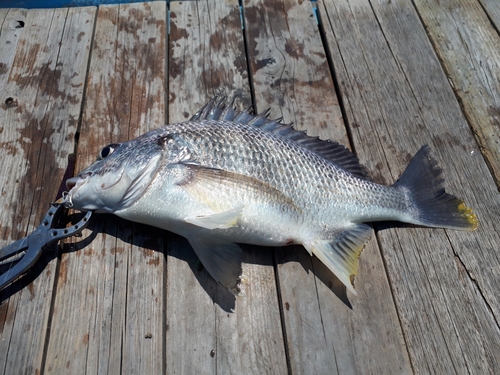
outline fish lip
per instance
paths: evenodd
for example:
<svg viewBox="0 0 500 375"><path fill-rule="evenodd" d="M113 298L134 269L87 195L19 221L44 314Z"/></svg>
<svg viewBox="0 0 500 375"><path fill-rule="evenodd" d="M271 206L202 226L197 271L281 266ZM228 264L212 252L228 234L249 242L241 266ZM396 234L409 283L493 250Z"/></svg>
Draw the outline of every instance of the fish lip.
<svg viewBox="0 0 500 375"><path fill-rule="evenodd" d="M69 192L66 191L62 193L62 198L61 198L55 203L58 203L63 204L66 208L70 208L73 207L72 196Z"/></svg>
<svg viewBox="0 0 500 375"><path fill-rule="evenodd" d="M67 189L70 190L76 186L79 181L87 179L88 177L92 176L92 173L90 172L85 172L87 173L80 174L67 180L65 184Z"/></svg>
<svg viewBox="0 0 500 375"><path fill-rule="evenodd" d="M69 191L70 190L74 187L76 186L76 182L74 181L69 181L72 179L68 179L66 182L66 187Z"/></svg>

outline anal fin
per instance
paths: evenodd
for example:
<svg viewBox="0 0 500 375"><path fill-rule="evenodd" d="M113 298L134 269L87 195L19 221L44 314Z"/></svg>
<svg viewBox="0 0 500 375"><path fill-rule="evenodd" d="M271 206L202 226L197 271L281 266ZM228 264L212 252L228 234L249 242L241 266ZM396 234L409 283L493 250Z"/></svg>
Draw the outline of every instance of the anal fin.
<svg viewBox="0 0 500 375"><path fill-rule="evenodd" d="M241 285L242 273L241 265L243 256L243 252L239 245L232 243L217 242L216 240L203 238L187 238L204 267L215 280L234 294L238 295L242 293Z"/></svg>
<svg viewBox="0 0 500 375"><path fill-rule="evenodd" d="M368 225L360 223L339 231L334 238L326 239L320 239L302 243L310 254L313 254L333 272L338 278L353 294L357 294L354 288L353 283L354 277L357 273L358 269L358 259L365 244L370 238L372 234L372 228Z"/></svg>

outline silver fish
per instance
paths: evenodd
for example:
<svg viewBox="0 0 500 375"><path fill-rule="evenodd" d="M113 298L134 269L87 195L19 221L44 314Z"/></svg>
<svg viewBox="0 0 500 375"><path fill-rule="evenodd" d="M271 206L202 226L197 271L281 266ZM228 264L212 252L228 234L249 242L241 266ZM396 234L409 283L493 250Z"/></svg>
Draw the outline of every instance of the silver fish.
<svg viewBox="0 0 500 375"><path fill-rule="evenodd" d="M123 218L165 229L186 237L204 266L214 279L237 295L242 289L241 263L242 251L236 242L267 246L281 246L300 244L317 257L355 294L353 282L362 248L372 235L372 229L367 222L392 220L432 227L472 230L477 227L478 219L462 201L444 191L442 173L426 145L421 148L397 182L391 186L384 186L370 181L355 156L342 145L313 138L282 123L268 119L266 113L254 116L248 111L237 111L231 103L213 99L187 122L164 126L130 141L103 147L95 163L65 183L69 191L63 195L64 205L80 210L112 213Z"/></svg>

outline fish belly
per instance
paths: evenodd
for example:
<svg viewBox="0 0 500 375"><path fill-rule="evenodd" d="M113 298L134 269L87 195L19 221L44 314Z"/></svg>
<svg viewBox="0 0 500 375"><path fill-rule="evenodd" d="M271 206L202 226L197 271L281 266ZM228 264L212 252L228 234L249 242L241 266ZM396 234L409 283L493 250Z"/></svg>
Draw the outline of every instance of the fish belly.
<svg viewBox="0 0 500 375"><path fill-rule="evenodd" d="M232 194L228 191L218 190L203 194L194 194L179 186L168 185L158 186L152 185L142 198L126 209L114 212L116 215L129 220L165 229L188 238L198 237L215 238L229 242L245 243L263 246L281 246L302 243L304 220L299 209L284 203L273 201L267 197L261 197L250 192L245 195L239 191Z"/></svg>

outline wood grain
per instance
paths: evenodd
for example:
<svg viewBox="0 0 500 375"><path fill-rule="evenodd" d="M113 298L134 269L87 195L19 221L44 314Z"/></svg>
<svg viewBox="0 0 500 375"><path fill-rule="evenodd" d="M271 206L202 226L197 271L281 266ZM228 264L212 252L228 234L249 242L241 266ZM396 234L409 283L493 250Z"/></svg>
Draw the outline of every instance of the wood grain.
<svg viewBox="0 0 500 375"><path fill-rule="evenodd" d="M310 3L306 1L279 2L274 6L267 6L265 1L244 1L244 13L248 47L251 52L250 62L252 70L252 80L255 87L266 88L255 95L256 104L259 112L271 108L270 117L275 118L284 117L287 122L293 122L298 129L307 130L308 134L326 139L342 140L346 138L345 129L341 126L331 126L342 123L342 115L324 51L317 30Z"/></svg>
<svg viewBox="0 0 500 375"><path fill-rule="evenodd" d="M0 37L2 41L0 44L0 91L3 92L10 73L10 69L12 68L19 40L24 30L23 24L26 20L27 10L21 9L0 9L0 22L1 26L0 33ZM4 104L7 99L4 94L2 97Z"/></svg>
<svg viewBox="0 0 500 375"><path fill-rule="evenodd" d="M241 97L240 106L245 107L251 104L245 53L241 31L241 25L237 1L226 1L220 2L201 1L192 3L172 2L170 9L170 18L169 99L169 106L172 110L169 114L169 123L186 121L211 98L216 95L227 96L237 95Z"/></svg>
<svg viewBox="0 0 500 375"><path fill-rule="evenodd" d="M414 3L428 32L456 93L460 99L466 117L473 129L481 150L486 159L498 186L500 186L500 79L500 38L497 27L491 23L481 4L474 0L446 1L419 0ZM494 18L494 10L498 13L499 9L498 1L496 6L490 3L489 8Z"/></svg>
<svg viewBox="0 0 500 375"><path fill-rule="evenodd" d="M499 213L499 195L491 175L481 157L472 134L414 8L406 1L344 2L324 1L320 8L326 34L357 152L371 170L378 170L378 179L392 183L406 166L412 156L422 144L429 143L439 163L444 167L449 191L455 193L473 207L482 223L475 233L383 225L376 225L377 234L391 283L414 371L426 373L467 372L494 373L499 361L498 293L498 252L494 249L499 240L496 217Z"/></svg>
<svg viewBox="0 0 500 375"><path fill-rule="evenodd" d="M283 248L277 250L279 284L292 374L369 373L407 373L411 371L408 357L398 322L397 314L376 242L373 238L362 253L360 270L356 280L357 297L347 296L345 289L326 267L315 258L311 258L303 248ZM313 11L311 3L289 0L272 3L256 2L244 10L255 93L258 110L279 105L282 92L287 99L286 104L280 104L299 128L349 146L345 126L340 115L331 75L317 25L311 16ZM279 69L280 91L269 82ZM391 361L383 362L377 359L391 352ZM262 67L261 60L275 61Z"/></svg>
<svg viewBox="0 0 500 375"><path fill-rule="evenodd" d="M52 329L47 351L46 373L65 373L161 373L164 369L163 355L164 349L163 313L164 307L164 278L163 232L105 215L95 215L83 241L69 244L62 257L54 307ZM102 147L109 143L124 141L164 124L166 9L164 2L113 6L101 6L98 11L87 85L87 94L79 140L76 169L80 170L92 163Z"/></svg>
<svg viewBox="0 0 500 375"><path fill-rule="evenodd" d="M210 1L170 2L170 33L168 37L166 2L48 10L0 9L0 204L1 247L33 230L73 170L76 145L76 172L91 163L104 144L126 140L169 122L183 121L215 94L241 94L240 108L253 103L260 112L270 106L273 118L282 116L310 134L339 141L353 148L378 183L393 184L422 144L428 143L445 173L447 190L465 200L475 211L481 223L476 233L431 229L391 223L375 224L375 235L361 254L356 297L350 295L326 267L300 247L273 249L245 246L244 272L248 280L246 296L235 299L208 275L185 239L167 232L96 213L84 236L48 250L30 274L0 293L0 374L67 373L221 374L234 373L303 374L398 373L497 373L500 366L500 252L500 198L495 164L498 96L498 52L499 6L496 0L433 1L429 0L321 0L318 4L321 25L317 26L308 0L242 1L243 31L238 0Z"/></svg>
<svg viewBox="0 0 500 375"><path fill-rule="evenodd" d="M488 16L491 21L497 30L500 28L500 4L498 1L494 0L479 0L479 2L484 9Z"/></svg>
<svg viewBox="0 0 500 375"><path fill-rule="evenodd" d="M269 374L286 373L286 363L271 252L260 252L250 249L245 256L244 272L249 281L246 287L246 295L235 299L229 292L218 285L199 264L195 255L185 240L173 236L169 245L167 300L172 302L167 304L167 373L189 373L247 373L250 368L253 373ZM209 1L172 3L171 8L169 71L169 123L186 120L215 94L236 95L241 97L240 106L247 106L251 103L243 38L238 3L234 0L213 2Z"/></svg>
<svg viewBox="0 0 500 375"><path fill-rule="evenodd" d="M39 224L50 202L54 200L68 164L68 157L74 147L74 137L77 130L79 114L83 97L84 72L87 64L94 8L83 9L33 10L27 13L23 11L8 13L9 25L19 20L25 20L24 28L2 34L15 44L18 37L15 56L2 95L2 106L0 110L1 146L2 206L0 221L3 225L3 240L11 241L20 238ZM43 351L47 333L56 266L57 251L51 248L37 264L30 275L1 292L3 318L0 345L3 354L0 365L3 373L29 374L40 371L44 360ZM12 98L11 103L5 103L6 98Z"/></svg>

